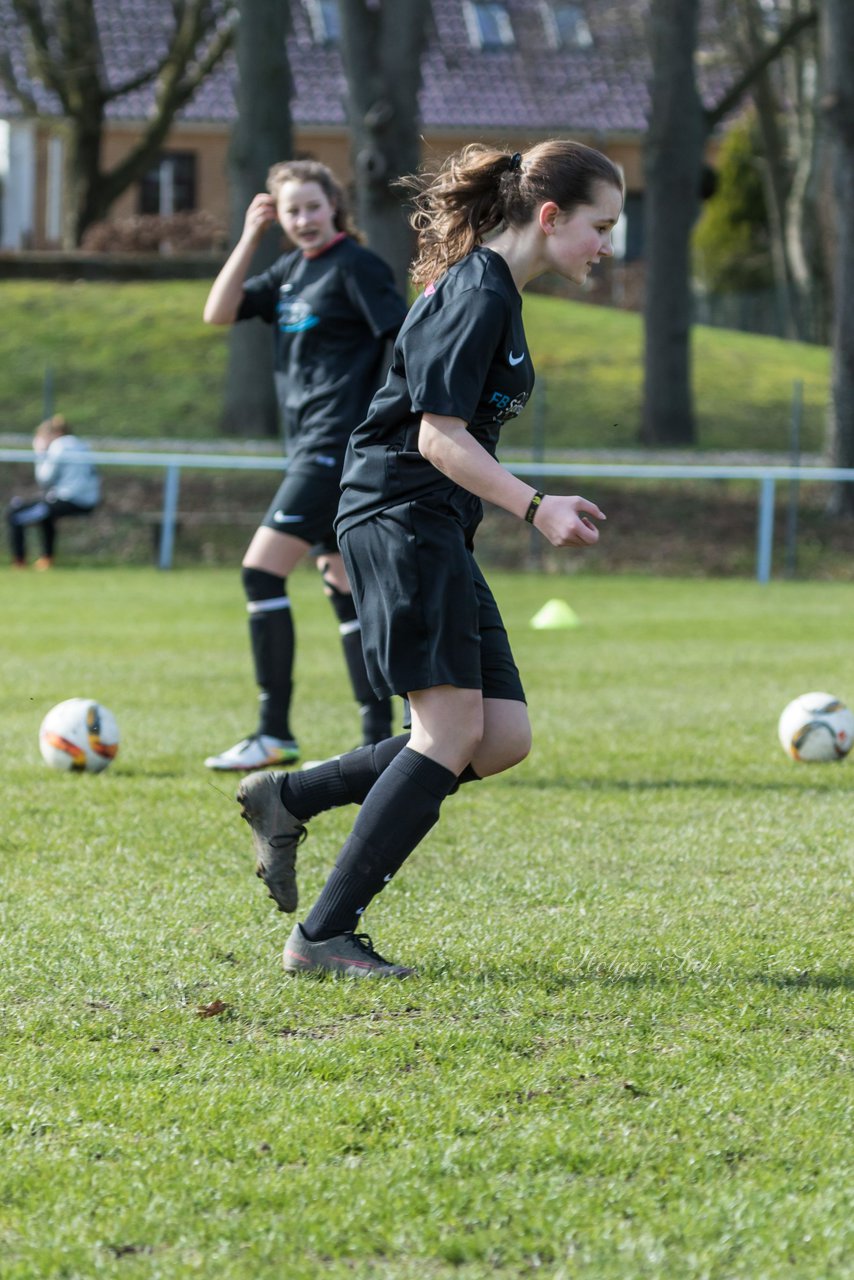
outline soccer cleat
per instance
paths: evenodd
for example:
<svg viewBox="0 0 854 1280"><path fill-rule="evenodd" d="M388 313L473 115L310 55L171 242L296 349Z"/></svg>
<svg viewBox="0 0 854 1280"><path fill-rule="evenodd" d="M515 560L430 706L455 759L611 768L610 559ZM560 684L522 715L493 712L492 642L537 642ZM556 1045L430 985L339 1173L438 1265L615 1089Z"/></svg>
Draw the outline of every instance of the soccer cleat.
<svg viewBox="0 0 854 1280"><path fill-rule="evenodd" d="M415 973L415 969L388 962L373 949L371 939L366 934L345 933L326 940L312 942L305 937L301 927L297 923L284 947L283 966L286 972L326 972L338 977L362 978L367 977L385 978L389 977L404 978Z"/></svg>
<svg viewBox="0 0 854 1280"><path fill-rule="evenodd" d="M245 779L239 786L236 799L241 806L241 816L249 823L257 857L256 874L265 882L271 897L283 912L294 912L298 904L298 891L296 877L296 848L307 834L305 825L284 806L280 795L281 775L272 773L258 773Z"/></svg>
<svg viewBox="0 0 854 1280"><path fill-rule="evenodd" d="M43 555L36 559L33 566L36 571L46 571L52 569L54 561L52 557Z"/></svg>
<svg viewBox="0 0 854 1280"><path fill-rule="evenodd" d="M206 767L220 771L249 772L269 767L296 763L299 759L299 748L296 740L285 740L265 735L256 734L246 738L220 755L207 757L204 762Z"/></svg>

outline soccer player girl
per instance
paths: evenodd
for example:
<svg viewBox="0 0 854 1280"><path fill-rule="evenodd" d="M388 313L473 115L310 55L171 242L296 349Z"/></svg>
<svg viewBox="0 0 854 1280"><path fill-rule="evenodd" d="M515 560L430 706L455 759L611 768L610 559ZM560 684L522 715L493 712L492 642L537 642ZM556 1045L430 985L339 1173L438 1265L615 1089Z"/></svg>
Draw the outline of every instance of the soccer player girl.
<svg viewBox="0 0 854 1280"><path fill-rule="evenodd" d="M370 744L391 736L391 699L375 694L366 676L358 618L333 527L340 493L341 471L349 435L364 418L388 365L388 340L398 332L407 309L386 263L356 240L343 190L330 169L312 160L277 163L268 173L268 192L256 195L248 207L241 238L213 284L203 312L206 323L224 325L259 317L273 328L277 392L288 439L289 469L241 561L259 703L259 718L255 732L232 747L205 760L207 768L242 772L298 761L299 748L290 724L295 637L287 580L299 562L312 551L337 620L351 685L360 710L362 742ZM260 275L246 279L253 254L266 231L278 222L294 247Z"/></svg>
<svg viewBox="0 0 854 1280"><path fill-rule="evenodd" d="M522 322L521 290L535 277L550 270L581 285L598 262L612 253L611 234L623 206L620 171L603 154L570 140L550 140L514 155L475 144L450 157L436 175L416 179L414 223L420 241L412 277L423 287L397 338L390 374L348 447L338 518L339 541L358 605L368 674L378 694L407 693L411 704L412 732L295 775L268 774L244 780L237 797L251 829L261 875L282 910L296 910L295 854L307 820L322 810L350 801L362 806L319 897L285 944L283 962L287 972L323 970L344 976L407 976L413 969L382 959L366 935L355 932L363 912L435 824L444 798L460 784L500 773L526 758L532 741L523 688L495 600L472 554L473 539L486 500L530 523L555 547L589 547L597 542L603 511L584 497L542 494L504 468L495 456L501 426L520 411L533 390L533 370Z"/></svg>

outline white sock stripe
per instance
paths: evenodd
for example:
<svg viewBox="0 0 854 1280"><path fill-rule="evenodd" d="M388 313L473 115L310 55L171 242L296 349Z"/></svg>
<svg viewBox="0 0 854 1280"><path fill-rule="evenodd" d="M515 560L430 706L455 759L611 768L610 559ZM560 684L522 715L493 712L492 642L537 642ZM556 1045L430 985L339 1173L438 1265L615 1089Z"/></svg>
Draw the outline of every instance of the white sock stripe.
<svg viewBox="0 0 854 1280"><path fill-rule="evenodd" d="M246 606L249 613L253 613L270 612L290 608L290 602L289 597L275 597L277 598L255 601L248 601Z"/></svg>
<svg viewBox="0 0 854 1280"><path fill-rule="evenodd" d="M361 630L360 623L358 619L339 624L339 632L343 637Z"/></svg>

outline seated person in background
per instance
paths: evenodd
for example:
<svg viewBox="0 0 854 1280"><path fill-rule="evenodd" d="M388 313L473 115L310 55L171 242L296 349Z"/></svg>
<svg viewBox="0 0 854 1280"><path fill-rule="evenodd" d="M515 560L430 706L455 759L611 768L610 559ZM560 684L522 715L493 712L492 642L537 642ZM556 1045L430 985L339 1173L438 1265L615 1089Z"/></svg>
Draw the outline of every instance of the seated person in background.
<svg viewBox="0 0 854 1280"><path fill-rule="evenodd" d="M56 522L59 518L90 514L98 504L100 497L100 482L93 463L88 460L89 447L73 434L63 415L56 415L39 424L34 434L35 474L42 496L32 502L16 497L12 499L7 512L12 562L17 568L26 566L25 537L27 526L37 525L40 531L42 555L35 563L36 569L49 569L53 563L56 535Z"/></svg>

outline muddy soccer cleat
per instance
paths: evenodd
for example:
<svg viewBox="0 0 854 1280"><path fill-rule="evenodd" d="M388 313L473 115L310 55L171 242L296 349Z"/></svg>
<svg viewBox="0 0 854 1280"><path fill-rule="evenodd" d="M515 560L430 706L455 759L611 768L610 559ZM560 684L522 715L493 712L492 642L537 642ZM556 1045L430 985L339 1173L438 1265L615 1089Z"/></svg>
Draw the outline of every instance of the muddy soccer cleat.
<svg viewBox="0 0 854 1280"><path fill-rule="evenodd" d="M271 896L280 910L291 913L296 910L298 903L298 891L296 877L296 848L307 834L305 825L284 806L280 796L281 775L263 772L247 777L239 786L236 798L241 807L241 815L250 825L256 856L256 873L265 883Z"/></svg>
<svg viewBox="0 0 854 1280"><path fill-rule="evenodd" d="M204 762L206 767L217 771L249 772L273 766L279 766L297 763L300 754L298 744L293 740L284 740L265 735L256 734L246 738L221 754L207 757Z"/></svg>
<svg viewBox="0 0 854 1280"><path fill-rule="evenodd" d="M326 940L312 942L305 937L301 927L297 923L284 947L283 966L286 972L295 973L301 972L328 973L337 977L364 978L404 978L415 973L413 968L388 962L374 950L370 939L366 934L345 933Z"/></svg>

